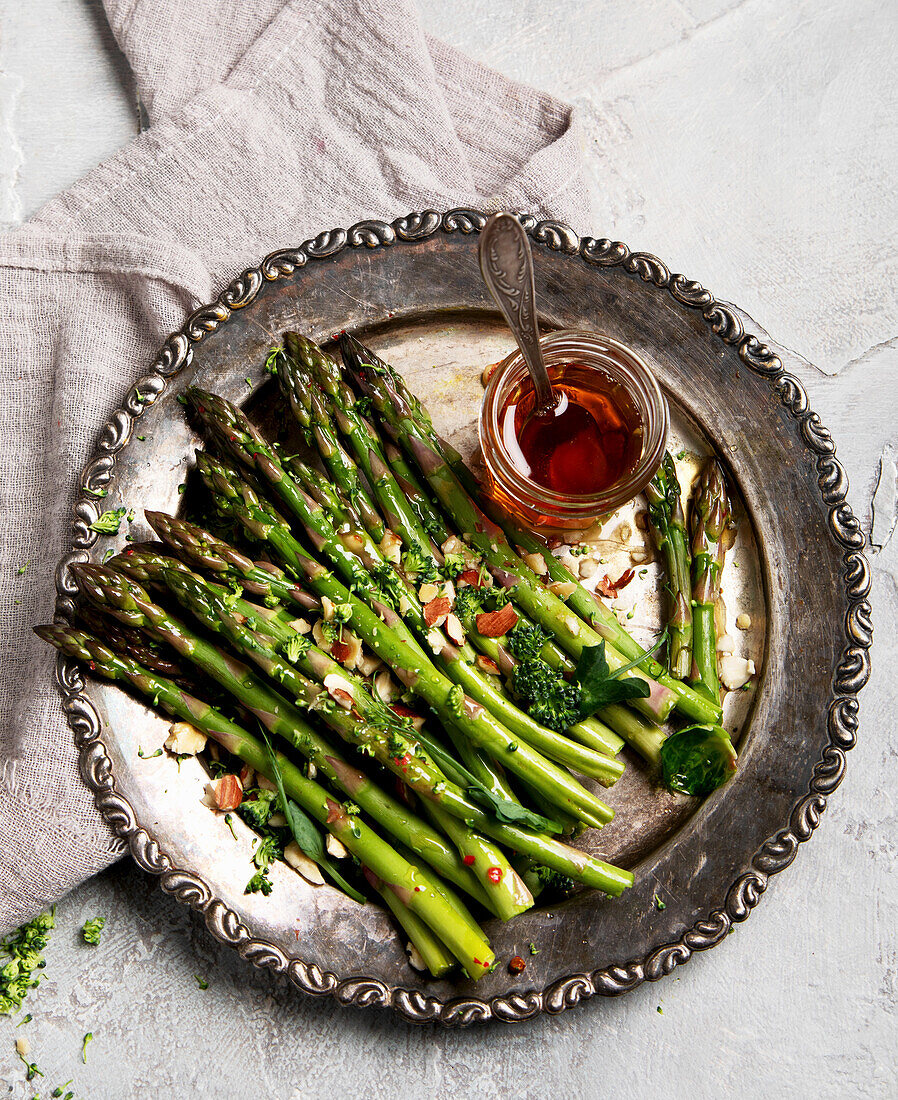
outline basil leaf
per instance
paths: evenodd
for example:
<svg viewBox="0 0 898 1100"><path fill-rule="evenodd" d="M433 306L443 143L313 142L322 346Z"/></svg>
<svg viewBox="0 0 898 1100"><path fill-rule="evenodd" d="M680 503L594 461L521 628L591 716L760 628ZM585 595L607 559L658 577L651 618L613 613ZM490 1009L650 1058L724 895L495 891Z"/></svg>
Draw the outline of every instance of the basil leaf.
<svg viewBox="0 0 898 1100"><path fill-rule="evenodd" d="M318 828L309 816L294 802L287 798L279 765L274 751L264 730L262 734L266 745L282 811L286 818L293 837L301 851L327 872L336 885L350 897L362 904L366 903L366 898L344 879L327 855L323 838Z"/></svg>

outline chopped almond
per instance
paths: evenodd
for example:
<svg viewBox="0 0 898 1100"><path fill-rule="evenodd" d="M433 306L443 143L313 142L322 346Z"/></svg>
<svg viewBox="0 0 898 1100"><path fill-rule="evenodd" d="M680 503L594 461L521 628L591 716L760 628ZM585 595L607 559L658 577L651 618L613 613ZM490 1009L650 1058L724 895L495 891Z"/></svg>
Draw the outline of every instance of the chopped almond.
<svg viewBox="0 0 898 1100"><path fill-rule="evenodd" d="M305 636L311 629L310 625L307 620L299 618L290 621L288 625L298 633Z"/></svg>
<svg viewBox="0 0 898 1100"><path fill-rule="evenodd" d="M380 549L385 559L394 564L399 565L401 561L401 554L402 540L391 530L387 529L380 543Z"/></svg>
<svg viewBox="0 0 898 1100"><path fill-rule="evenodd" d="M518 616L511 604L507 604L496 611L479 613L476 618L477 631L485 637L494 638L503 636L518 622Z"/></svg>
<svg viewBox="0 0 898 1100"><path fill-rule="evenodd" d="M174 722L169 729L169 735L164 744L165 748L176 755L196 755L206 747L207 737L203 733L187 722Z"/></svg>
<svg viewBox="0 0 898 1100"><path fill-rule="evenodd" d="M525 554L523 559L529 567L539 576L544 576L548 571L545 559L542 553L536 552Z"/></svg>
<svg viewBox="0 0 898 1100"><path fill-rule="evenodd" d="M331 621L334 616L334 602L324 595L321 598L323 619L326 621Z"/></svg>
<svg viewBox="0 0 898 1100"><path fill-rule="evenodd" d="M238 775L242 788L245 790L252 786L255 773L253 768L246 764L240 769Z"/></svg>
<svg viewBox="0 0 898 1100"><path fill-rule="evenodd" d="M454 604L455 598L456 597L455 586L451 580L446 580L443 584L442 589L442 593L450 602L450 604Z"/></svg>
<svg viewBox="0 0 898 1100"><path fill-rule="evenodd" d="M340 840L328 832L325 842L326 849L331 856L336 859L348 858L349 852Z"/></svg>
<svg viewBox="0 0 898 1100"><path fill-rule="evenodd" d="M431 627L443 622L451 609L450 601L445 596L439 596L432 599L424 605L423 609L425 625Z"/></svg>
<svg viewBox="0 0 898 1100"><path fill-rule="evenodd" d="M459 582L473 586L478 588L484 586L484 579L479 570L470 569L466 569L458 577Z"/></svg>
<svg viewBox="0 0 898 1100"><path fill-rule="evenodd" d="M548 590L561 599L567 599L578 587L575 581L558 581L548 585Z"/></svg>
<svg viewBox="0 0 898 1100"><path fill-rule="evenodd" d="M243 788L237 775L227 774L212 783L212 797L216 809L223 811L229 811L237 809L243 800Z"/></svg>
<svg viewBox="0 0 898 1100"><path fill-rule="evenodd" d="M453 554L464 553L467 548L465 544L456 536L452 535L442 544L441 549L444 555Z"/></svg>
<svg viewBox="0 0 898 1100"><path fill-rule="evenodd" d="M276 784L260 773L258 773L256 779L257 785L260 789L275 792L277 788Z"/></svg>
<svg viewBox="0 0 898 1100"><path fill-rule="evenodd" d="M623 572L617 581L612 581L607 573L599 582L596 587L601 594L609 598L615 598L623 588L627 586L633 578L634 574L634 570L631 567Z"/></svg>
<svg viewBox="0 0 898 1100"><path fill-rule="evenodd" d="M331 673L324 677L324 685L329 695L345 709L350 710L353 704L353 697L352 684L342 677L335 673Z"/></svg>
<svg viewBox="0 0 898 1100"><path fill-rule="evenodd" d="M443 637L438 629L434 628L429 630L427 635L426 640L433 653L436 655L440 654L444 648L445 642Z"/></svg>
<svg viewBox="0 0 898 1100"><path fill-rule="evenodd" d="M457 645L462 645L465 640L465 635L463 626L459 618L454 612L450 612L447 616L445 625L447 633L452 641Z"/></svg>
<svg viewBox="0 0 898 1100"><path fill-rule="evenodd" d="M439 596L440 591L437 585L429 582L421 585L418 592L419 598L422 604L426 604L435 599Z"/></svg>
<svg viewBox="0 0 898 1100"><path fill-rule="evenodd" d="M498 676L500 672L499 666L490 658L484 655L478 655L476 658L476 664L479 669L490 675Z"/></svg>

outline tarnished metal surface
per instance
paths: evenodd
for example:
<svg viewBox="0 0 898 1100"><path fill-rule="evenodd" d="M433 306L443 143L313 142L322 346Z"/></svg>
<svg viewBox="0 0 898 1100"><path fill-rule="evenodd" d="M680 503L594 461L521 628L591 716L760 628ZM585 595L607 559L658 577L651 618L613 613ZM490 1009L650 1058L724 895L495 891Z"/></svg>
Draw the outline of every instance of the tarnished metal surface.
<svg viewBox="0 0 898 1100"><path fill-rule="evenodd" d="M552 910L536 909L507 924L486 926L500 958L536 943L541 950L517 979L501 969L474 985L429 981L410 969L388 918L374 906L359 907L328 888L312 889L286 868L276 870L271 898L245 894L250 834L234 837L199 801L204 777L197 763L139 759L163 740L165 724L115 688L83 680L72 664L60 662L60 680L82 752L83 772L104 814L128 840L138 864L160 875L163 887L204 913L211 932L257 964L285 971L300 988L355 1004L392 1006L412 1020L463 1024L492 1017L520 1021L542 1011L558 1012L590 994L617 994L663 974L719 940L754 907L770 875L786 867L815 827L827 795L839 784L856 726L856 693L866 682L871 635L862 534L845 501L846 483L827 432L807 407L806 395L773 355L704 289L619 243L578 238L565 226L525 219L536 247L537 291L546 326L595 328L634 347L651 365L673 401L675 435L688 452L716 451L726 464L741 509L740 543L730 557L723 585L731 617L748 608L754 624L739 646L762 670L756 690L739 697L727 723L745 721L737 778L699 806L655 791L635 765L608 796L620 817L594 840L597 848L634 866L637 885L615 902L587 892ZM387 223L363 223L266 258L169 340L150 375L128 395L83 477L84 495L76 509L75 548L59 566L60 613L71 611L70 562L86 559L97 538L88 528L100 509L90 489L109 488L102 505L175 509L196 441L175 398L193 380L240 402L262 381L263 354L285 328L297 327L322 340L345 326L364 330L374 345L393 356L459 443L471 443L481 368L508 350L509 339L489 310L477 267L475 233L484 220L474 212L426 213ZM630 624L649 631L658 622L658 606L648 597ZM637 593L628 587L619 602L626 608Z"/></svg>

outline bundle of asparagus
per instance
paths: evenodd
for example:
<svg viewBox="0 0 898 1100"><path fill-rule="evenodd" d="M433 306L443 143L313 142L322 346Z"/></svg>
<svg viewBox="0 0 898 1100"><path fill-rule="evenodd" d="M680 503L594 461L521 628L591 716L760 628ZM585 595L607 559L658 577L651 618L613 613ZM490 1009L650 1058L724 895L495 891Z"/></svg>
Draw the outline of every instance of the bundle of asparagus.
<svg viewBox="0 0 898 1100"><path fill-rule="evenodd" d="M701 549L698 528L692 535L698 569L694 682L685 682L681 656L670 675L624 631L611 609L585 590L533 534L521 529L483 497L461 459L435 432L430 417L394 370L349 336L340 338L344 368L305 337L291 333L267 361L319 468L266 440L240 409L218 396L193 387L186 399L212 450L197 452L197 468L221 523L217 532L160 512L145 513L161 543L130 548L106 564L74 567L85 610L78 626L37 627L41 636L100 675L130 686L216 746L220 808L237 809L266 836L266 850L310 861L353 898L376 890L403 928L424 966L439 977L458 962L475 981L495 965L494 955L468 904L506 920L527 909L544 883L586 885L617 897L633 882L632 874L572 848L567 838L609 822L614 813L574 772L609 788L624 771L618 755L625 742L653 766L665 758L664 722L674 710L714 731L721 717L719 698L699 628L719 574L720 536ZM723 514L722 480L707 489L718 503L699 511L710 533ZM258 847L253 889L270 890ZM346 876L331 857L335 851L355 859ZM249 771L259 776L260 790L242 790ZM238 530L240 547L220 536Z"/></svg>

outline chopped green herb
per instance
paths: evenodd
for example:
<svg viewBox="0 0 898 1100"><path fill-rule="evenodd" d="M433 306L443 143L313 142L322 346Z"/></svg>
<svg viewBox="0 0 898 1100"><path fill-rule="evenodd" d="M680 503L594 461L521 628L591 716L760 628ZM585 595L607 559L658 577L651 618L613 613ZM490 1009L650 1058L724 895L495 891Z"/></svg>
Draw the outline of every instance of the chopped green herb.
<svg viewBox="0 0 898 1100"><path fill-rule="evenodd" d="M682 461L686 456L688 452L684 449L677 453L676 458L677 460Z"/></svg>
<svg viewBox="0 0 898 1100"><path fill-rule="evenodd" d="M178 492L179 494L183 494L186 489L186 483L180 483L178 486Z"/></svg>
<svg viewBox="0 0 898 1100"><path fill-rule="evenodd" d="M160 756L164 753L162 747L157 748L154 752L148 754L144 754L142 748L138 745L138 757L142 759L152 759Z"/></svg>
<svg viewBox="0 0 898 1100"><path fill-rule="evenodd" d="M343 804L345 812L349 815L353 815L357 816L361 814L361 810L358 805L351 801L347 801Z"/></svg>
<svg viewBox="0 0 898 1100"><path fill-rule="evenodd" d="M249 388L252 388L253 384L250 378L249 377L245 377L244 381Z"/></svg>
<svg viewBox="0 0 898 1100"><path fill-rule="evenodd" d="M36 1064L28 1061L25 1055L17 1049L17 1055L26 1067L26 1081L32 1081L35 1076L44 1076L43 1072L39 1070Z"/></svg>
<svg viewBox="0 0 898 1100"><path fill-rule="evenodd" d="M204 990L208 989L209 985L208 980L199 976L195 974L194 976L197 982L199 989Z"/></svg>
<svg viewBox="0 0 898 1100"><path fill-rule="evenodd" d="M144 435L137 435L136 438L139 441L144 441L146 440L146 436Z"/></svg>
<svg viewBox="0 0 898 1100"><path fill-rule="evenodd" d="M15 574L21 576L25 573L31 560L27 561L21 566L17 570Z"/></svg>
<svg viewBox="0 0 898 1100"><path fill-rule="evenodd" d="M507 747L507 752L517 752L519 748L519 744L516 742L511 742Z"/></svg>
<svg viewBox="0 0 898 1100"><path fill-rule="evenodd" d="M113 510L104 511L90 526L90 529L101 534L106 534L113 535L118 534L122 519L126 516L127 509L123 506Z"/></svg>
<svg viewBox="0 0 898 1100"><path fill-rule="evenodd" d="M276 373L278 357L284 354L284 349L281 347L274 347L270 349L265 360L264 367L267 372L272 374Z"/></svg>
<svg viewBox="0 0 898 1100"><path fill-rule="evenodd" d="M102 930L105 925L105 917L98 917L93 919L86 921L81 930L83 940L86 944L95 945L99 945Z"/></svg>
<svg viewBox="0 0 898 1100"><path fill-rule="evenodd" d="M62 1097L64 1091L70 1083L71 1084L73 1079L71 1079L62 1085L53 1090L51 1094L52 1097L57 1098Z"/></svg>
<svg viewBox="0 0 898 1100"><path fill-rule="evenodd" d="M663 1014L663 1010L661 1006L659 1005L656 1010L658 1014Z"/></svg>
<svg viewBox="0 0 898 1100"><path fill-rule="evenodd" d="M88 487L84 487L85 492L97 498L103 498L108 495L108 491L105 487L98 490L92 489Z"/></svg>
<svg viewBox="0 0 898 1100"><path fill-rule="evenodd" d="M85 1034L82 1046L82 1061L85 1065L87 1061L86 1052L88 1043L93 1040L93 1035L91 1031Z"/></svg>
<svg viewBox="0 0 898 1100"><path fill-rule="evenodd" d="M244 892L246 894L260 892L265 896L270 895L272 888L272 884L268 876L268 869L267 868L254 874L248 882Z"/></svg>
<svg viewBox="0 0 898 1100"><path fill-rule="evenodd" d="M32 1014L28 1012L19 1022L16 1026L17 1028L21 1026L30 1022L33 1018Z"/></svg>
<svg viewBox="0 0 898 1100"><path fill-rule="evenodd" d="M666 908L666 903L655 893L653 897L654 904L657 910L661 911Z"/></svg>
<svg viewBox="0 0 898 1100"><path fill-rule="evenodd" d="M236 841L238 838L233 825L233 818L231 813L225 813L224 818L225 824L227 825Z"/></svg>
<svg viewBox="0 0 898 1100"><path fill-rule="evenodd" d="M39 985L39 979L33 977L34 971L41 969L44 964L43 952L49 939L48 933L54 926L55 907L23 925L0 943L0 1014L10 1014L19 1009L29 990Z"/></svg>
<svg viewBox="0 0 898 1100"><path fill-rule="evenodd" d="M540 953L540 949L537 949L534 943L530 942L529 945L529 950L531 955L536 955Z"/></svg>
<svg viewBox="0 0 898 1100"><path fill-rule="evenodd" d="M105 564L107 562L115 555L115 549L111 547L105 551L103 556L101 562Z"/></svg>
<svg viewBox="0 0 898 1100"><path fill-rule="evenodd" d="M586 544L579 544L570 548L570 552L571 556L577 557L586 555L589 550L589 546Z"/></svg>

